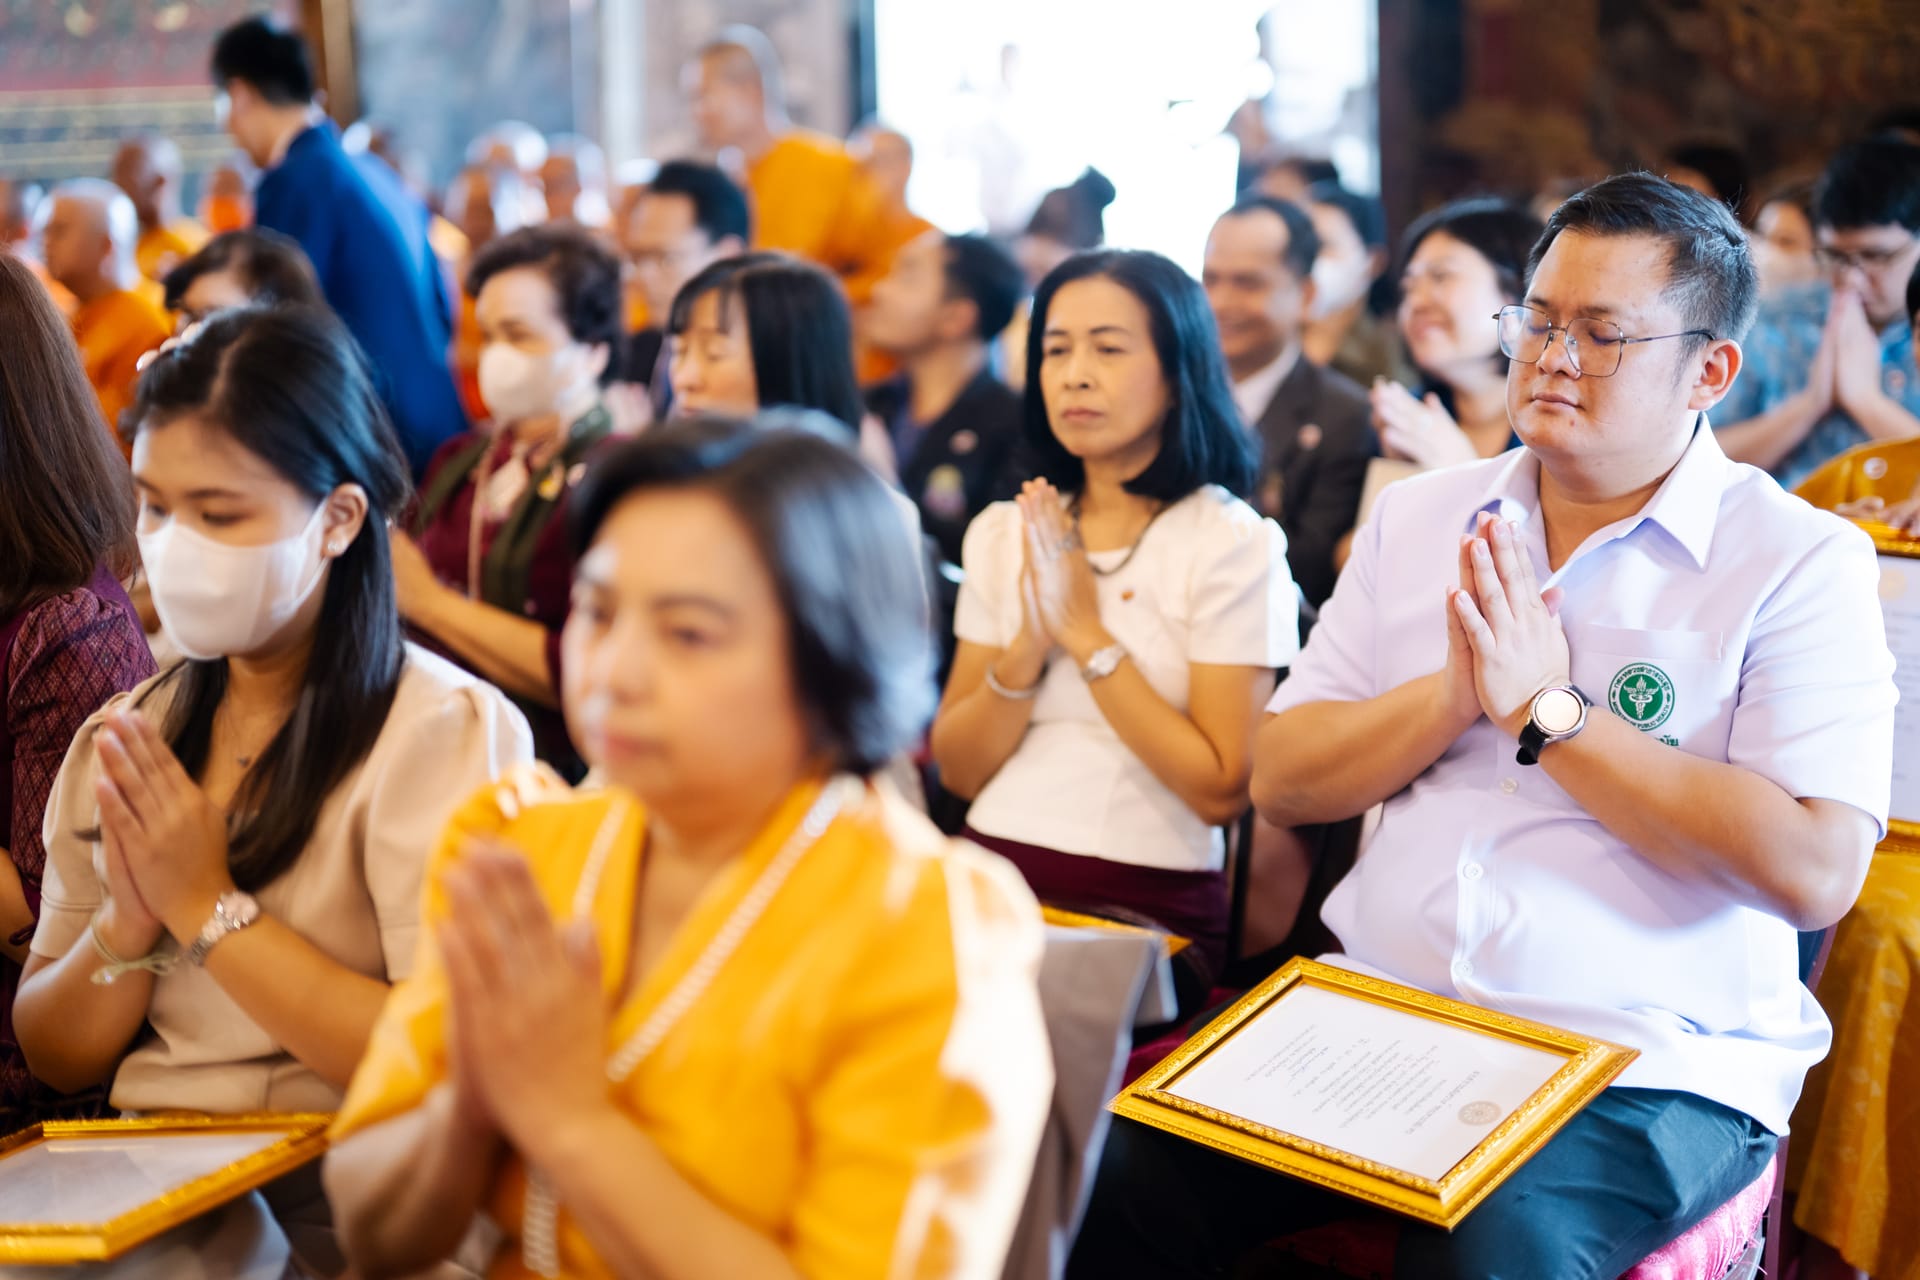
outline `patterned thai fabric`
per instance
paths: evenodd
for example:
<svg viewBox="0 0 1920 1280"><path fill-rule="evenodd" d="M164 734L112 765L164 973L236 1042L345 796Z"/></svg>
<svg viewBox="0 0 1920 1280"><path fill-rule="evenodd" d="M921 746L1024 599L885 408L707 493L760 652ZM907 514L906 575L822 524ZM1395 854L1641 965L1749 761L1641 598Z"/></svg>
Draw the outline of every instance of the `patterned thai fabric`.
<svg viewBox="0 0 1920 1280"><path fill-rule="evenodd" d="M137 617L118 584L103 572L91 584L0 619L0 821L0 846L11 858L37 920L45 856L41 822L49 794L75 734L84 720L115 694L130 689L154 673L154 661ZM0 957L0 1129L9 1132L49 1116L97 1112L104 1101L101 1092L65 1099L32 1080L13 1034L12 1005L21 970L13 961ZM11 941L25 943L30 929Z"/></svg>
<svg viewBox="0 0 1920 1280"><path fill-rule="evenodd" d="M1777 1161L1770 1162L1761 1177L1712 1214L1625 1273L1621 1280L1716 1280L1727 1275L1757 1239L1768 1208L1777 1172Z"/></svg>

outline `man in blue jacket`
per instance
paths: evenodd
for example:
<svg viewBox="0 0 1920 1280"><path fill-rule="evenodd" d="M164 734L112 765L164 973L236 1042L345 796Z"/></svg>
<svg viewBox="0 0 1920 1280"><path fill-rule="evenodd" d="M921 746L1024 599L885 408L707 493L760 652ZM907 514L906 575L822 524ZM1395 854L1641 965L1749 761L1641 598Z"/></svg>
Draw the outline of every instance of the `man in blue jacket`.
<svg viewBox="0 0 1920 1280"><path fill-rule="evenodd" d="M210 63L230 133L264 173L255 195L257 224L293 237L310 258L327 300L364 349L417 478L440 443L468 428L448 366L451 314L445 282L427 240L425 213L394 177L355 163L343 150L336 130L313 103L315 84L311 58L302 37L256 16L229 27L216 42Z"/></svg>

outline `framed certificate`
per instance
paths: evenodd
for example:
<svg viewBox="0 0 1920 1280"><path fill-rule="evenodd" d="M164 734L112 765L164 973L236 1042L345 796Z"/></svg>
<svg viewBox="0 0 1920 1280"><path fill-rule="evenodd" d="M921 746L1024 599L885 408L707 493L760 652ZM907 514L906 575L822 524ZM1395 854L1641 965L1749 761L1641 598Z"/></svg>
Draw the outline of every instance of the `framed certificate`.
<svg viewBox="0 0 1920 1280"><path fill-rule="evenodd" d="M199 1216L319 1157L326 1148L327 1115L279 1114L217 1117L190 1116L42 1123L0 1141L0 1262L67 1263L114 1258L166 1230Z"/></svg>
<svg viewBox="0 0 1920 1280"><path fill-rule="evenodd" d="M1888 645L1896 659L1895 680L1900 695L1895 714L1895 735L1888 838L1880 846L1881 851L1920 855L1920 736L1920 539L1910 538L1885 525L1863 521L1862 527L1873 536L1879 555L1881 577L1879 588Z"/></svg>
<svg viewBox="0 0 1920 1280"><path fill-rule="evenodd" d="M1312 961L1296 958L1117 1096L1109 1110L1240 1158L1449 1230L1639 1056L1637 1051Z"/></svg>

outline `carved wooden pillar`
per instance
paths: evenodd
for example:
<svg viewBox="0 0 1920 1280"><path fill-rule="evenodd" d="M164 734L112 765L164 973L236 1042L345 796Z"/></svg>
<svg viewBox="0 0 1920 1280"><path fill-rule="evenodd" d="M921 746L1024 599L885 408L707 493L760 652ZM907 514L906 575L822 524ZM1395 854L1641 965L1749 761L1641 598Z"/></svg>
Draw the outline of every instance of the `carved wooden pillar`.
<svg viewBox="0 0 1920 1280"><path fill-rule="evenodd" d="M343 126L359 118L361 109L353 36L352 0L301 0L301 24L315 55L317 76L325 97L326 109L336 122Z"/></svg>

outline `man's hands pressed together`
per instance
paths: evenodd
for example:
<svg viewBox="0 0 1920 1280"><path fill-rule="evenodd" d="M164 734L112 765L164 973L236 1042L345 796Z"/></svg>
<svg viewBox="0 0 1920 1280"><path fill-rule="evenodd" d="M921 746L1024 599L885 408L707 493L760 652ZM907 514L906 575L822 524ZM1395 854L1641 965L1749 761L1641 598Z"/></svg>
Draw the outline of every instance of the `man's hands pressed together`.
<svg viewBox="0 0 1920 1280"><path fill-rule="evenodd" d="M1558 613L1561 594L1558 588L1540 591L1531 560L1519 544L1515 526L1482 512L1474 534L1462 538L1460 556L1461 586L1450 594L1448 674L1464 669L1463 645L1469 656L1480 710L1509 737L1517 738L1527 719L1532 698L1545 688L1571 683L1570 653Z"/></svg>

